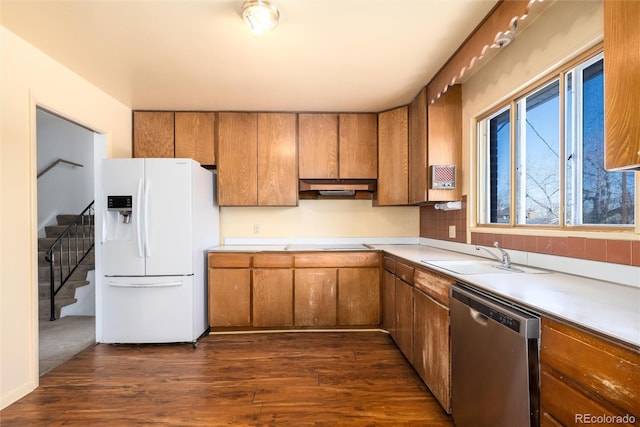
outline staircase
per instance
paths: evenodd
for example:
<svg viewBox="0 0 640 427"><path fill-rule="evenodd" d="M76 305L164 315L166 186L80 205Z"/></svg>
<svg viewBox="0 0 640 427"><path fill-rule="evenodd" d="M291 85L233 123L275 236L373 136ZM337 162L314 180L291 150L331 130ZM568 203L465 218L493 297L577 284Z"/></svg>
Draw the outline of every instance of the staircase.
<svg viewBox="0 0 640 427"><path fill-rule="evenodd" d="M47 249L67 228L77 217L77 215L57 215L57 225L45 226L46 237L40 238L38 244L39 320L50 320L50 266L45 257ZM75 293L77 288L88 285L87 276L88 272L95 269L95 263L94 248L88 254L55 297L55 317L59 318L63 307L76 302ZM68 258L71 257L72 269L77 256L79 260L83 256L82 237L78 236L78 248L76 248L75 240L71 240L69 250L65 246L61 256L61 260L56 258L54 271L56 289L60 284L60 262L62 266L63 274L68 271ZM85 243L86 247L91 246L87 237Z"/></svg>

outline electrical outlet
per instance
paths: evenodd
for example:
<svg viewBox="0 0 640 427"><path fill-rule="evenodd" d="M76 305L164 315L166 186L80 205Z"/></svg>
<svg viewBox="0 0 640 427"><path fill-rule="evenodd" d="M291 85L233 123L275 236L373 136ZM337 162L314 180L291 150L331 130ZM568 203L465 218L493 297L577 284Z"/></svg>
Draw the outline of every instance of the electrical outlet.
<svg viewBox="0 0 640 427"><path fill-rule="evenodd" d="M254 224L253 227L253 234L260 234L260 224Z"/></svg>
<svg viewBox="0 0 640 427"><path fill-rule="evenodd" d="M449 228L449 238L456 238L456 226L454 225L450 225Z"/></svg>

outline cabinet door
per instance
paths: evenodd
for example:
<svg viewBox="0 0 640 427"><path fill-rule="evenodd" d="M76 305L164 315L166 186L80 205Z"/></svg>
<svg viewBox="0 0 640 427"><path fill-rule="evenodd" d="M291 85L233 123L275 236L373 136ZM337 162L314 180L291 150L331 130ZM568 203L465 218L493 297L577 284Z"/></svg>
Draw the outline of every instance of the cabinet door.
<svg viewBox="0 0 640 427"><path fill-rule="evenodd" d="M638 77L638 65L640 61L640 30L638 26L638 17L640 17L640 1L619 1L605 0L604 5L604 60L605 120L605 169L615 169L640 168L640 104L637 100L640 96L640 81Z"/></svg>
<svg viewBox="0 0 640 427"><path fill-rule="evenodd" d="M257 113L218 113L216 124L216 136L218 143L217 164L218 176L218 201L220 206L256 206L258 202L257 177L257 159L258 155L257 136Z"/></svg>
<svg viewBox="0 0 640 427"><path fill-rule="evenodd" d="M209 325L212 327L251 326L250 296L251 298L250 285L250 269L209 268L209 293L208 297L209 307Z"/></svg>
<svg viewBox="0 0 640 427"><path fill-rule="evenodd" d="M396 319L396 344L411 364L413 360L413 287L399 279L397 277L395 281Z"/></svg>
<svg viewBox="0 0 640 427"><path fill-rule="evenodd" d="M335 326L337 323L337 307L336 302L337 298L337 269L333 268L304 268L306 269L295 269L295 297L294 322L296 326Z"/></svg>
<svg viewBox="0 0 640 427"><path fill-rule="evenodd" d="M379 325L381 320L380 277L379 268L375 267L368 268L339 268L338 273L338 323L341 325Z"/></svg>
<svg viewBox="0 0 640 427"><path fill-rule="evenodd" d="M461 178L462 112L462 92L461 85L454 85L434 103L428 105L428 150L427 157L429 167L433 165L456 165L456 189L437 190L431 189L431 180L428 192L428 200L433 201L453 201L461 199Z"/></svg>
<svg viewBox="0 0 640 427"><path fill-rule="evenodd" d="M451 413L450 398L450 346L449 323L449 309L416 289L414 293L414 343L413 366L428 387L447 413Z"/></svg>
<svg viewBox="0 0 640 427"><path fill-rule="evenodd" d="M133 111L133 157L138 158L174 158L174 112L159 112Z"/></svg>
<svg viewBox="0 0 640 427"><path fill-rule="evenodd" d="M175 158L191 158L203 165L215 165L214 150L214 114L209 112L175 112Z"/></svg>
<svg viewBox="0 0 640 427"><path fill-rule="evenodd" d="M335 179L339 177L338 166L338 114L323 114L305 113L298 115L299 125L299 177L302 179Z"/></svg>
<svg viewBox="0 0 640 427"><path fill-rule="evenodd" d="M293 269L253 269L253 327L283 327L293 325Z"/></svg>
<svg viewBox="0 0 640 427"><path fill-rule="evenodd" d="M409 194L409 204L415 204L422 203L428 201L427 192L427 101L426 88L424 88L412 102L409 106Z"/></svg>
<svg viewBox="0 0 640 427"><path fill-rule="evenodd" d="M377 115L373 113L369 113L355 114L339 114L339 177L342 179L376 179L378 174L377 167Z"/></svg>
<svg viewBox="0 0 640 427"><path fill-rule="evenodd" d="M266 113L259 113L258 118L258 155L257 159L258 189L258 206L296 206L298 194L297 159L296 128L296 114Z"/></svg>
<svg viewBox="0 0 640 427"><path fill-rule="evenodd" d="M395 285L395 275L384 269L383 276L383 293L382 297L383 301L383 328L387 330L394 339L396 339L396 331L395 320L396 316Z"/></svg>
<svg viewBox="0 0 640 427"><path fill-rule="evenodd" d="M401 107L378 114L378 162L379 166L378 175L377 202L378 206L391 205L408 205L408 107Z"/></svg>

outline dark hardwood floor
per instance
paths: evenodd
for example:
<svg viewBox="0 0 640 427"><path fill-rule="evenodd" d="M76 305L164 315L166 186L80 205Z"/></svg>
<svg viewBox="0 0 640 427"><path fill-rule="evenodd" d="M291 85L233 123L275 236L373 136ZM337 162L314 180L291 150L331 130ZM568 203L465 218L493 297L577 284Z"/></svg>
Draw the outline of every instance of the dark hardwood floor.
<svg viewBox="0 0 640 427"><path fill-rule="evenodd" d="M203 338L195 350L190 344L170 345L96 345L40 378L40 386L32 393L0 412L0 426L119 426L142 425L197 426L349 426L453 426L451 419L440 407L387 334L380 332L302 332L294 333L212 335Z"/></svg>

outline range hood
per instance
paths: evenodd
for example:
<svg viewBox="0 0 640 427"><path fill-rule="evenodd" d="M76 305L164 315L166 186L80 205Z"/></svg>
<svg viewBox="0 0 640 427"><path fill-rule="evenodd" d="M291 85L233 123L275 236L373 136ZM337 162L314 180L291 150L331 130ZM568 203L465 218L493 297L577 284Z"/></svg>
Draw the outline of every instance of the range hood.
<svg viewBox="0 0 640 427"><path fill-rule="evenodd" d="M342 197L354 196L358 192L364 192L371 193L376 191L378 182L374 179L301 179L299 182L299 191L302 192L312 191L324 196Z"/></svg>

